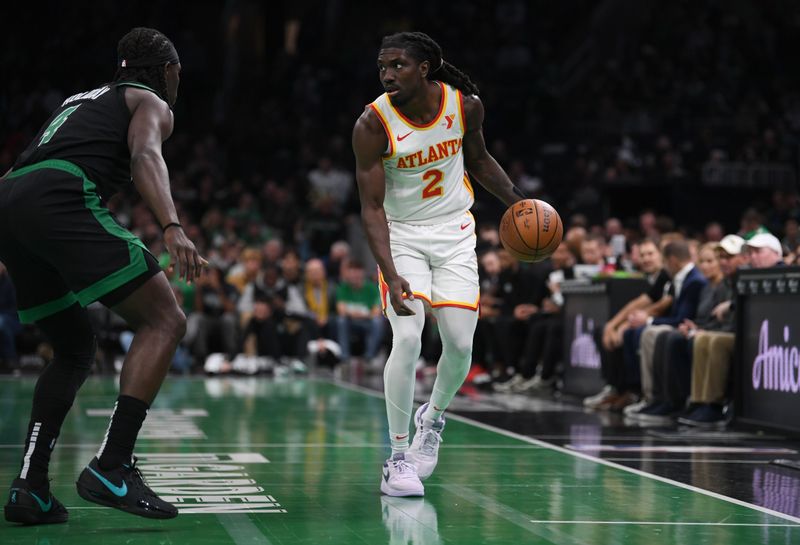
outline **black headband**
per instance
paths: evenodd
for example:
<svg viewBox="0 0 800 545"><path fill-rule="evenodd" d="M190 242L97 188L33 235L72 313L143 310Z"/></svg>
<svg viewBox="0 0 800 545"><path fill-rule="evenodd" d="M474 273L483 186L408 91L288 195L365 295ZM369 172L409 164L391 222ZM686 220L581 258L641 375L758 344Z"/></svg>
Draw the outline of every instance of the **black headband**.
<svg viewBox="0 0 800 545"><path fill-rule="evenodd" d="M120 57L118 59L118 66L125 68L131 68L157 66L168 64L176 64L180 62L177 51L170 42L168 49L161 53L148 57L134 58L135 59Z"/></svg>

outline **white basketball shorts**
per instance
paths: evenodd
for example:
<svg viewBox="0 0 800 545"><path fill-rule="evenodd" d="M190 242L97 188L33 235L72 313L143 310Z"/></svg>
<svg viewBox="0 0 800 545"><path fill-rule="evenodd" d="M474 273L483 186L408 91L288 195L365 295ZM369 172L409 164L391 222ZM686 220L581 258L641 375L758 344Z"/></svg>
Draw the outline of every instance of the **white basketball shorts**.
<svg viewBox="0 0 800 545"><path fill-rule="evenodd" d="M456 307L477 311L479 300L479 286L476 247L475 221L473 215L468 211L443 223L431 225L415 225L397 222L389 222L391 254L398 274L407 280L415 297L419 297L433 308ZM388 286L380 274L381 297L384 311L389 304Z"/></svg>

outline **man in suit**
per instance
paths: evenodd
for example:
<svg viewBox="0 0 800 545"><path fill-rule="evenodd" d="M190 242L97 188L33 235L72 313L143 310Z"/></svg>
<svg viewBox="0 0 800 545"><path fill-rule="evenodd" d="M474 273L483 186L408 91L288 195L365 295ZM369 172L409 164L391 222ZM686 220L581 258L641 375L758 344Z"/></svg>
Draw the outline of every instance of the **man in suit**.
<svg viewBox="0 0 800 545"><path fill-rule="evenodd" d="M688 243L684 241L673 241L666 245L663 252L665 268L670 275L671 283L669 290L674 298L668 315L660 317L647 316L643 311L635 311L629 316L630 334L626 332L624 340L624 355L629 368L638 365L641 373L642 399L639 403L626 407L625 412L626 416L633 416L646 410L651 410L657 404L653 398L653 357L656 339L659 333L673 329L687 319L695 319L702 289L707 283L706 279L693 263Z"/></svg>

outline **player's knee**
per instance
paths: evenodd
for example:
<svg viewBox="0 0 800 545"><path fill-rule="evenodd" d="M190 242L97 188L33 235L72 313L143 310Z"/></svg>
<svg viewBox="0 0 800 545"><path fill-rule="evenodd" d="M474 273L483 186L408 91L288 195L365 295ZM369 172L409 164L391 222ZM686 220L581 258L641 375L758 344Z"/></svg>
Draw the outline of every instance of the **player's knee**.
<svg viewBox="0 0 800 545"><path fill-rule="evenodd" d="M187 319L185 314L182 309L176 306L170 316L170 322L171 330L176 338L179 340L185 336L187 328Z"/></svg>
<svg viewBox="0 0 800 545"><path fill-rule="evenodd" d="M443 348L447 353L447 359L451 360L468 362L471 360L472 352L472 338L464 335L457 335L450 338L442 338L442 344Z"/></svg>
<svg viewBox="0 0 800 545"><path fill-rule="evenodd" d="M83 360L93 358L96 351L96 340L94 334L91 333L85 336L68 338L67 335L56 337L50 337L52 347L55 360L62 359L71 361L76 360Z"/></svg>
<svg viewBox="0 0 800 545"><path fill-rule="evenodd" d="M68 346L62 343L54 343L53 348L53 364L65 368L67 367L75 369L78 375L82 375L84 379L89 375L92 366L94 362L97 349L97 342L95 336L92 334L85 338L83 342L76 342L75 338Z"/></svg>
<svg viewBox="0 0 800 545"><path fill-rule="evenodd" d="M450 350L454 358L460 360L468 361L471 359L472 351L472 338L459 338L450 344Z"/></svg>
<svg viewBox="0 0 800 545"><path fill-rule="evenodd" d="M180 307L174 303L167 303L154 315L151 326L161 332L165 333L178 340L182 339L186 332L187 322L186 316Z"/></svg>
<svg viewBox="0 0 800 545"><path fill-rule="evenodd" d="M95 360L97 345L96 338L92 333L87 336L78 336L66 342L63 337L57 336L60 340L53 343L53 359L40 376L35 389L35 395L40 397L44 396L54 403L62 403L65 411L71 407L75 395L90 374Z"/></svg>
<svg viewBox="0 0 800 545"><path fill-rule="evenodd" d="M394 332L393 345L393 351L399 351L410 358L416 359L421 351L422 346L420 334L412 331L400 331L398 332Z"/></svg>

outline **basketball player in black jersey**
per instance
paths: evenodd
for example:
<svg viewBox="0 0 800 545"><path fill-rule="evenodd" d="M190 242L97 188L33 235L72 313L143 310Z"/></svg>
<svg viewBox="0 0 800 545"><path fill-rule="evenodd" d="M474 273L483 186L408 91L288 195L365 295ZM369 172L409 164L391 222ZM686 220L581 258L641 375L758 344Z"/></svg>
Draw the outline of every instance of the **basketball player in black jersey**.
<svg viewBox="0 0 800 545"><path fill-rule="evenodd" d="M107 198L132 181L162 227L172 263L187 281L192 281L206 264L182 229L171 196L167 168L161 153L162 144L171 134L181 66L174 46L164 35L153 29L135 28L119 41L117 73L113 82L68 98L51 116L9 172L0 179L0 259L7 267L16 286L20 321L37 324L51 341L55 355L37 382L20 475L12 483L5 514L7 521L30 524L65 522L69 513L49 491L48 470L50 455L66 415L90 370L97 344L84 306L97 300L124 318L136 333L120 374L120 393L98 455L85 467L76 484L82 498L149 518L173 518L178 509L157 497L143 482L132 453L139 430L165 376L178 343L185 332L185 318L158 263L137 237L121 226L105 205Z"/></svg>

